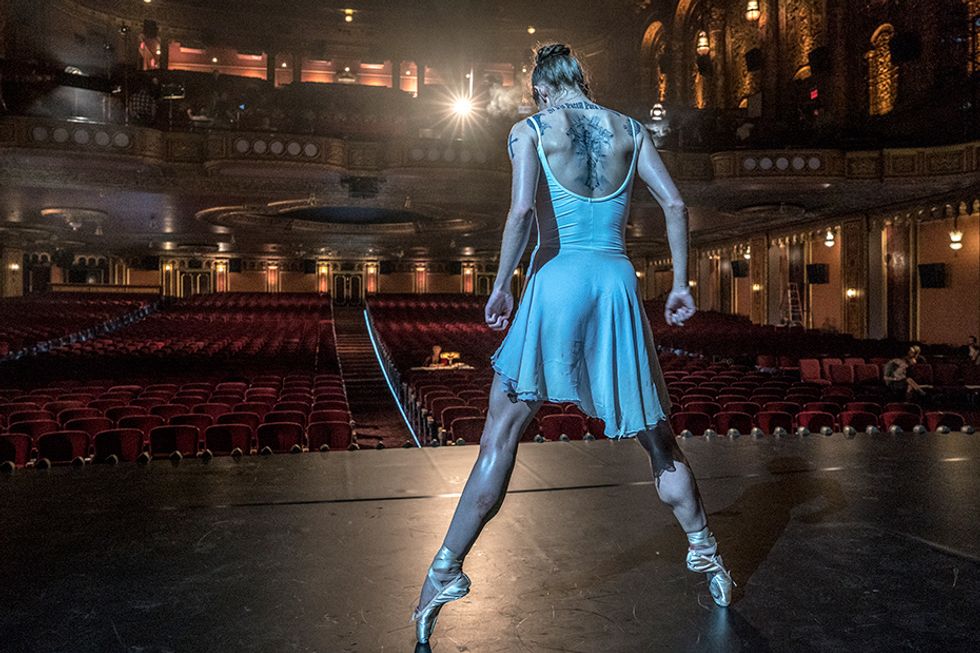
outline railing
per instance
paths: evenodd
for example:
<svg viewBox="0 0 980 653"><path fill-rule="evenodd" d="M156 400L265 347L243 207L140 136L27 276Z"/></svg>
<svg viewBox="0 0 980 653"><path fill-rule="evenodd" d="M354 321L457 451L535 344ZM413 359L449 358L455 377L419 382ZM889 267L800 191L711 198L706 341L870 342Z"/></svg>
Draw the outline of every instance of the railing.
<svg viewBox="0 0 980 653"><path fill-rule="evenodd" d="M418 436L417 421L409 417L409 412L405 411L407 407L406 387L402 384L400 374L392 361L392 357L384 342L380 339L374 326L369 307L366 305L363 313L368 333L378 362L393 398L406 425L417 447L421 448L422 444ZM412 421L416 421L414 427Z"/></svg>

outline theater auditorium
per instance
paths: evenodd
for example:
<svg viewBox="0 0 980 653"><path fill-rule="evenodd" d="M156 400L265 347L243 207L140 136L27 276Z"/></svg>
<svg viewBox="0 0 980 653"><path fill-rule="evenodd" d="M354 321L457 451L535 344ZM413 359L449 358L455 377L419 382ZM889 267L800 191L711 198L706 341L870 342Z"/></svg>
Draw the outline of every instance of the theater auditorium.
<svg viewBox="0 0 980 653"><path fill-rule="evenodd" d="M349 0L235 0L0 0L0 552L0 650L35 653L498 651L654 652L976 651L980 637L980 303L980 0Z"/></svg>

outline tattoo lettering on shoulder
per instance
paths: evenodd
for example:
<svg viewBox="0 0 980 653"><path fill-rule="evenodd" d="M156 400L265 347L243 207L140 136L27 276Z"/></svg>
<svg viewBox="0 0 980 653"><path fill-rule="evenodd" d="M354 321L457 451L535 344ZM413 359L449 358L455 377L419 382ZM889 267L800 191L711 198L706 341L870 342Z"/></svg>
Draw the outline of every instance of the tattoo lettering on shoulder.
<svg viewBox="0 0 980 653"><path fill-rule="evenodd" d="M602 173L605 158L608 154L614 134L603 126L598 116L587 117L579 116L571 119L571 127L566 131L566 135L571 139L576 157L584 166L584 173L576 180L593 191L609 183Z"/></svg>
<svg viewBox="0 0 980 653"><path fill-rule="evenodd" d="M510 139L509 137L508 145L510 157L512 160L515 156L514 146L519 140L516 135L511 134Z"/></svg>

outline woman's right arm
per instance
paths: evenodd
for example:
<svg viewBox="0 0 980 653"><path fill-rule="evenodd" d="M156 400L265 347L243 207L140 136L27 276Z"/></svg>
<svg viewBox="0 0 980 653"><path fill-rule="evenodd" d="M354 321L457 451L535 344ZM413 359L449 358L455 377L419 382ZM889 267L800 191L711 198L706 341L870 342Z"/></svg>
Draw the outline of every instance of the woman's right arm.
<svg viewBox="0 0 980 653"><path fill-rule="evenodd" d="M667 235L673 263L673 286L667 300L665 315L667 323L680 326L695 313L695 309L693 298L690 293L688 275L688 221L687 208L676 186L670 176L646 129L642 129L637 173L664 211Z"/></svg>

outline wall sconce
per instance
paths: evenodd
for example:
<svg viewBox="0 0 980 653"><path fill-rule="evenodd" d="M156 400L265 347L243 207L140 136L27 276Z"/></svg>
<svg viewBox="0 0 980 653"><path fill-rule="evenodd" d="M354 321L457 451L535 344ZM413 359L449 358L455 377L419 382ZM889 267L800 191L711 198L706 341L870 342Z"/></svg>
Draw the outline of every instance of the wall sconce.
<svg viewBox="0 0 980 653"><path fill-rule="evenodd" d="M698 282L695 280L689 280L688 285L690 288L694 288L697 287Z"/></svg>
<svg viewBox="0 0 980 653"><path fill-rule="evenodd" d="M666 111L662 103L658 102L653 105L650 111L650 116L653 121L661 121L665 119L666 115Z"/></svg>
<svg viewBox="0 0 980 653"><path fill-rule="evenodd" d="M698 32L696 46L696 53L700 56L704 56L710 54L710 45L708 35L706 31L702 30Z"/></svg>
<svg viewBox="0 0 980 653"><path fill-rule="evenodd" d="M217 262L216 265L216 271L220 273L221 273L225 272L227 268L226 263L222 262Z"/></svg>
<svg viewBox="0 0 980 653"><path fill-rule="evenodd" d="M859 293L858 289L854 288L847 288L845 294L848 299L854 299L858 297Z"/></svg>
<svg viewBox="0 0 980 653"><path fill-rule="evenodd" d="M345 9L344 12L345 18L345 22L352 23L354 19L354 9Z"/></svg>
<svg viewBox="0 0 980 653"><path fill-rule="evenodd" d="M16 272L20 270L21 268L20 264L16 263L10 263L9 268L12 272Z"/></svg>
<svg viewBox="0 0 980 653"><path fill-rule="evenodd" d="M329 271L329 267L325 264L321 264L318 268L318 273L322 275L326 275Z"/></svg>
<svg viewBox="0 0 980 653"><path fill-rule="evenodd" d="M753 22L758 21L761 14L759 2L758 0L748 0L745 16L748 21Z"/></svg>
<svg viewBox="0 0 980 653"><path fill-rule="evenodd" d="M163 270L166 272L170 272L174 269L173 268L172 264L167 263L166 265L165 263Z"/></svg>
<svg viewBox="0 0 980 653"><path fill-rule="evenodd" d="M750 260L751 258L751 247L749 246L750 247L746 247L743 254L743 258L746 260Z"/></svg>
<svg viewBox="0 0 980 653"><path fill-rule="evenodd" d="M831 248L835 245L835 235L832 229L828 229L825 238L824 243L826 247Z"/></svg>
<svg viewBox="0 0 980 653"><path fill-rule="evenodd" d="M753 283L751 288L753 292L761 292L763 287L762 288L762 284L757 283Z"/></svg>
<svg viewBox="0 0 980 653"><path fill-rule="evenodd" d="M958 221L954 216L954 223L953 228L949 233L950 242L949 247L955 251L962 249L963 245L962 241L963 237L963 232L958 227Z"/></svg>

